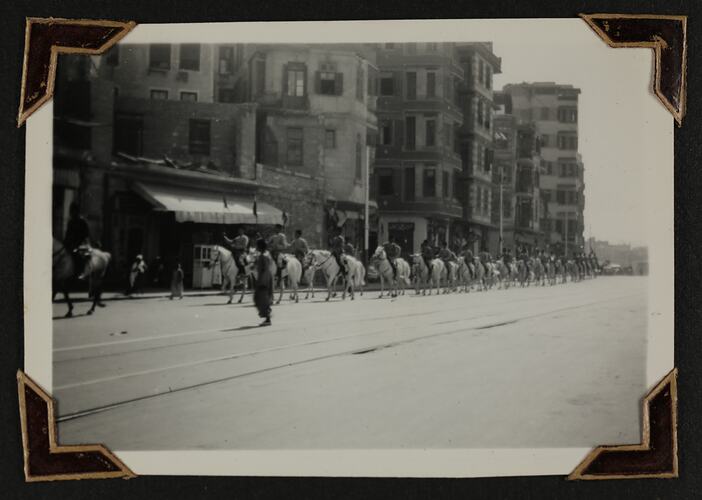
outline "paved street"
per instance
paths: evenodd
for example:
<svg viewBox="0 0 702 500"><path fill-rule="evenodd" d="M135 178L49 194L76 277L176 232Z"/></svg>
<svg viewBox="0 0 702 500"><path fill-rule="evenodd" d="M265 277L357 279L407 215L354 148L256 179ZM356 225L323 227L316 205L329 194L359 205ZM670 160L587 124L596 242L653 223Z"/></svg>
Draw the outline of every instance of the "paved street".
<svg viewBox="0 0 702 500"><path fill-rule="evenodd" d="M639 441L639 401L645 392L646 322L646 277L603 277L580 283L545 287L423 297L412 294L396 299L379 300L375 291L353 301L324 303L324 295L296 304L287 302L275 308L272 327L256 329L259 319L248 295L243 305L225 305L226 296L188 297L178 302L161 298L113 301L94 315L54 321L54 396L58 402L61 443L104 443L114 450L235 448L242 449L303 448L398 448L581 447ZM54 304L55 316L65 313L65 304ZM82 316L89 304L79 303L75 312Z"/></svg>

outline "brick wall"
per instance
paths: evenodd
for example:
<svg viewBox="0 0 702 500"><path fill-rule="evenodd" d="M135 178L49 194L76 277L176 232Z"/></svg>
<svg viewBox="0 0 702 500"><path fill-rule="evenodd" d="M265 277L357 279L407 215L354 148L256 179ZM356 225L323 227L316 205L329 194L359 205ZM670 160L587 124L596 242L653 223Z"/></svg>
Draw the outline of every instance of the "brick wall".
<svg viewBox="0 0 702 500"><path fill-rule="evenodd" d="M289 221L285 231L290 240L293 235L295 229L301 229L306 240L312 248L321 248L327 246L322 243L326 241L324 225L324 199L321 181L308 175L270 166L261 166L258 170L259 178L262 183L281 186L277 189L271 188L260 188L257 200L266 202L287 213L289 217Z"/></svg>
<svg viewBox="0 0 702 500"><path fill-rule="evenodd" d="M204 165L211 163L218 169L233 176L253 179L255 175L254 157L255 153L255 106L243 104L207 103L143 99L128 97L117 97L115 105L116 112L143 114L143 156L153 158L161 158L165 155L184 162L190 161ZM210 120L210 155L191 154L189 150L189 119Z"/></svg>

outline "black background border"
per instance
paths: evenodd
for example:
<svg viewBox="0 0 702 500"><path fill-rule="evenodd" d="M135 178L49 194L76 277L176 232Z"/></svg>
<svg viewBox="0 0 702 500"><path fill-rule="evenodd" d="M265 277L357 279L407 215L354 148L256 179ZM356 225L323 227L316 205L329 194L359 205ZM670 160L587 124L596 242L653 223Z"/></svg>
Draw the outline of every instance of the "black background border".
<svg viewBox="0 0 702 500"><path fill-rule="evenodd" d="M702 432L702 364L699 357L702 345L697 327L702 319L700 280L702 212L702 179L694 172L702 158L701 99L696 97L702 82L701 35L696 21L702 17L702 3L694 0L652 1L596 0L498 0L434 2L427 0L342 1L262 0L253 1L201 0L191 1L147 0L111 2L103 0L7 0L0 5L0 69L0 265L0 401L0 495L4 498L177 498L364 498L438 499L443 498L577 498L694 498L702 489L702 467L700 439ZM675 358L678 369L680 479L666 479L587 481L569 482L562 476L456 479L292 478L142 476L132 480L91 480L25 484L24 479L15 370L23 366L22 274L25 128L16 128L26 17L52 17L131 20L142 23L285 20L325 20L572 17L582 13L688 14L688 104L682 128L675 128L675 264L670 263L671 272L675 270Z"/></svg>

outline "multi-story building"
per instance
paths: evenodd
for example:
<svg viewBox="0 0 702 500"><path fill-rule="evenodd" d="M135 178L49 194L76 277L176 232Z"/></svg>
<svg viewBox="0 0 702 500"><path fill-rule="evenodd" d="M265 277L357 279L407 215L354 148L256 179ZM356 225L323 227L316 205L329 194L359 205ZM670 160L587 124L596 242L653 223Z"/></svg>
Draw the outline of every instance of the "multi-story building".
<svg viewBox="0 0 702 500"><path fill-rule="evenodd" d="M578 97L581 91L571 85L562 85L551 82L538 82L506 85L503 90L509 96L506 112L515 115L521 123L534 123L540 140L541 172L539 186L545 209L540 222L540 227L555 252L568 253L583 248L584 168L578 149Z"/></svg>
<svg viewBox="0 0 702 500"><path fill-rule="evenodd" d="M264 181L275 181L278 174L287 173L320 180L323 195L320 199L325 213L322 241L314 243L325 246L336 228L341 228L344 235L358 249L362 249L364 242L363 226L365 195L369 180L377 122L374 111L376 103L376 72L374 48L360 44L320 45L256 45L247 47L248 71L245 100L258 105L257 162L261 165Z"/></svg>
<svg viewBox="0 0 702 500"><path fill-rule="evenodd" d="M374 169L375 198L378 204L378 237L384 240L393 235L405 254L418 251L423 240L427 239L436 244L451 237L451 231L462 219L461 193L455 188L457 176L461 173L461 161L457 151L456 134L463 122L463 114L456 103L457 91L465 73L458 63L455 43L387 43L377 47L378 82L379 90L377 110L379 130Z"/></svg>
<svg viewBox="0 0 702 500"><path fill-rule="evenodd" d="M515 116L504 112L510 96L497 92L494 97L500 111L494 117L493 125L494 133L493 193L492 220L502 231L502 247L512 248L519 247L535 248L543 244L543 234L540 230L540 216L543 210L542 203L539 194L540 162L538 137L533 123L527 122L519 123ZM502 199L502 209L499 208Z"/></svg>
<svg viewBox="0 0 702 500"><path fill-rule="evenodd" d="M457 145L461 160L461 181L458 185L459 197L463 205L463 213L460 236L472 243L474 251L484 250L499 251L499 231L492 218L493 195L495 191L493 179L493 118L494 112L493 75L501 72L501 59L493 53L492 42L477 43L459 43L456 48L459 64L463 68L465 77L458 91L458 102L464 117L464 121L458 132Z"/></svg>
<svg viewBox="0 0 702 500"><path fill-rule="evenodd" d="M371 141L375 131L374 100L374 66L362 47L199 45L146 44L142 45L120 45L92 61L84 56L62 57L57 80L54 202L55 234L60 237L65 230L67 209L72 201L78 201L90 225L93 239L114 253L116 275L126 275L127 267L136 254L144 254L148 260L160 255L165 262L181 261L189 281L193 267L193 252L198 246L221 242L221 234L243 224L249 232L266 233L275 222L301 229L312 246L325 246L332 226L342 228L355 245L362 245L363 205L372 154Z"/></svg>

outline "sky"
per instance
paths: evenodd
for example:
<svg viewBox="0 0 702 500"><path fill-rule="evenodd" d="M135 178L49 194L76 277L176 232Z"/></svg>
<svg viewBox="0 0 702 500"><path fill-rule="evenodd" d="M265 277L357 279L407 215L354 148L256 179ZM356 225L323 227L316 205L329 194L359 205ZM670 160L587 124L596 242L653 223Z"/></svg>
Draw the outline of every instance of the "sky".
<svg viewBox="0 0 702 500"><path fill-rule="evenodd" d="M515 44L512 37L494 36L494 51L502 60L502 73L495 76L495 89L509 83L548 81L564 84L572 84L582 90L579 102L579 149L583 159L585 183L585 238L592 236L615 243L647 244L647 222L645 217L647 201L646 175L642 175L641 166L651 165L650 142L655 139L646 131L641 130L641 124L651 117L642 108L650 108L654 105L663 106L650 91L653 57L650 49L614 49L599 41L587 25L582 21L582 30L576 26L563 38L554 43L541 37L527 38ZM653 111L659 119L672 121L672 117ZM597 40L601 46L592 46L591 39Z"/></svg>

